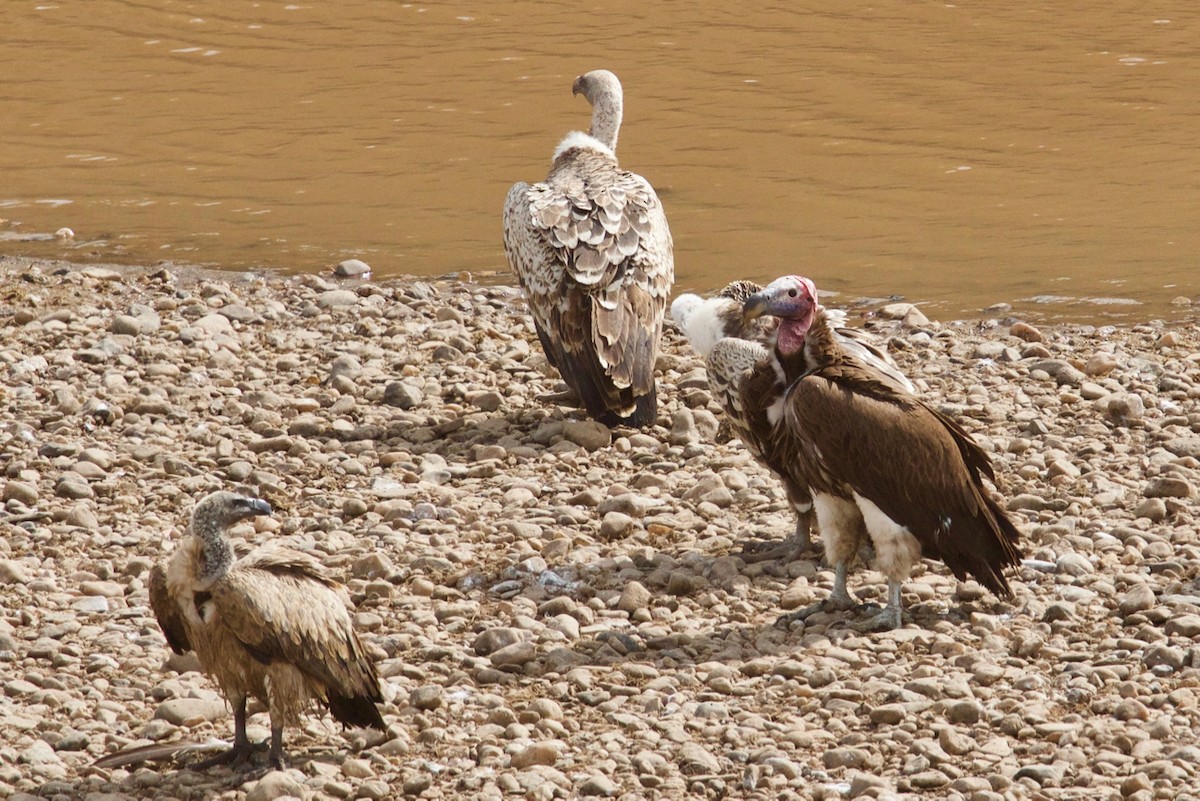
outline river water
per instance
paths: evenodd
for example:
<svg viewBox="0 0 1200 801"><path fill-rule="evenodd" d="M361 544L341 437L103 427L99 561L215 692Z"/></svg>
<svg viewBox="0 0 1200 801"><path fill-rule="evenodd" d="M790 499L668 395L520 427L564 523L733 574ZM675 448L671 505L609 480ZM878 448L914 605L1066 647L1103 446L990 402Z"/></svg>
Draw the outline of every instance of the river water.
<svg viewBox="0 0 1200 801"><path fill-rule="evenodd" d="M660 191L676 241L677 288L708 290L735 278L802 272L843 299L897 296L919 302L932 318L970 317L997 302L1041 318L1097 322L1173 318L1194 312L1171 302L1180 295L1200 300L1200 27L1192 4L1165 2L928 2L893 0L839 6L825 2L499 2L411 3L353 0L334 3L6 0L0 9L0 252L143 264L169 260L240 270L322 271L351 256L371 263L375 277L467 271L484 280L507 281L499 214L509 184L544 177L554 146L568 130L587 127L589 106L569 90L576 74L602 66L617 72L626 87L626 114L618 152L624 166L646 176ZM76 231L71 242L38 240L63 225Z"/></svg>

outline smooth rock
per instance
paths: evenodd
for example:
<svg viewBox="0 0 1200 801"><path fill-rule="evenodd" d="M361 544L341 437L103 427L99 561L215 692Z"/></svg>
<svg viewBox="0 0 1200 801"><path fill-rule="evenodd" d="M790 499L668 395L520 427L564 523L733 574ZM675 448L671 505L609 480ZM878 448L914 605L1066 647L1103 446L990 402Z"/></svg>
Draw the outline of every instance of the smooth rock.
<svg viewBox="0 0 1200 801"><path fill-rule="evenodd" d="M370 266L362 260L356 259L348 259L339 263L334 269L334 273L337 277L348 278L364 278L369 277L371 270Z"/></svg>
<svg viewBox="0 0 1200 801"><path fill-rule="evenodd" d="M612 441L612 432L607 426L592 420L568 420L562 424L562 433L565 438L589 451L594 451L609 446Z"/></svg>
<svg viewBox="0 0 1200 801"><path fill-rule="evenodd" d="M308 797L304 786L294 778L286 771L272 771L258 781L252 789L247 792L245 797L246 801L273 801L287 797L303 799Z"/></svg>

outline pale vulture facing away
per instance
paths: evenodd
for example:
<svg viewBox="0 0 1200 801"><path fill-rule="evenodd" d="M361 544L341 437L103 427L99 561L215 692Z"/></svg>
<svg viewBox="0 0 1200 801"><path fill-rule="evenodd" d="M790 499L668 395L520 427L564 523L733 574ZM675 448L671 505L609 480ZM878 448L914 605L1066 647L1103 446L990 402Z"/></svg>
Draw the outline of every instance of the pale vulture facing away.
<svg viewBox="0 0 1200 801"><path fill-rule="evenodd" d="M771 361L787 386L776 435L790 439L796 472L810 488L827 559L836 569L833 592L820 609L845 610L855 605L846 587L847 566L856 555L864 529L875 551L877 568L888 578L887 607L868 624L872 628L896 628L902 623L901 585L920 558L940 559L961 581L970 575L998 596L1012 596L1004 570L1020 563L1019 533L1003 509L991 496L983 480L995 481L989 457L959 425L901 388L893 378L865 362L836 336L810 280L796 275L778 279L746 300L743 314L748 321L768 314L779 319Z"/></svg>
<svg viewBox="0 0 1200 801"><path fill-rule="evenodd" d="M558 369L573 395L592 417L608 425L623 424L640 427L654 423L657 415L654 371L666 302L674 277L672 240L662 206L650 184L642 176L620 169L615 153L623 106L622 87L614 74L598 69L576 78L572 92L584 95L594 108L590 132L570 132L557 147L549 174L543 183L516 183L508 193L504 211L504 239L507 258L525 292L540 342L550 363Z"/></svg>
<svg viewBox="0 0 1200 801"><path fill-rule="evenodd" d="M791 543L759 553L744 554L742 558L755 561L785 557L812 547L810 531L814 516L811 491L796 467L795 447L780 426L786 383L769 358L778 323L773 317L743 318L743 302L763 288L743 279L728 285L715 296L707 299L691 293L680 294L671 305L671 315L692 346L705 360L709 384L735 434L760 462L778 475L798 518ZM826 315L840 344L869 365L892 378L905 392L913 393L914 387L885 352L873 345L867 332L845 327L845 312L827 309Z"/></svg>
<svg viewBox="0 0 1200 801"><path fill-rule="evenodd" d="M217 492L206 497L195 506L187 535L165 564L156 565L150 579L150 602L170 646L179 654L193 649L206 673L212 676L234 709L235 737L232 749L196 766L203 767L227 763L240 767L259 746L251 745L246 733L247 701L251 696L264 702L270 711L271 737L268 765L280 770L284 764L282 734L284 726L298 726L301 713L315 701L327 706L334 718L345 725L387 730L376 704L383 701L377 672L352 626L344 588L327 575L323 567L306 554L282 548L261 548L236 561L225 529L243 519L272 512L267 502L229 492Z"/></svg>

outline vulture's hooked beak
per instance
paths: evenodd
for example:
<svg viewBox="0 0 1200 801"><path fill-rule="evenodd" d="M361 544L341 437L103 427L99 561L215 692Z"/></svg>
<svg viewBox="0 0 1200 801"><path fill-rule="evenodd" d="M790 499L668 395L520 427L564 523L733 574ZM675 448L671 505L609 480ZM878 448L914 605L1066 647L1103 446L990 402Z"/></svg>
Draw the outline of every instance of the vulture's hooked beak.
<svg viewBox="0 0 1200 801"><path fill-rule="evenodd" d="M584 88L585 76L580 75L573 81L572 91L573 95L585 94Z"/></svg>
<svg viewBox="0 0 1200 801"><path fill-rule="evenodd" d="M765 315L775 316L783 319L798 320L810 319L817 305L816 289L811 280L800 276L785 276L774 281L766 287L746 299L742 311L743 321L747 322Z"/></svg>
<svg viewBox="0 0 1200 801"><path fill-rule="evenodd" d="M268 502L260 498L250 498L248 497L243 499L243 506L246 517L257 516L267 516L272 514L272 508Z"/></svg>
<svg viewBox="0 0 1200 801"><path fill-rule="evenodd" d="M749 297L744 301L742 313L743 321L748 322L765 315L771 314L771 309L774 298L774 293L769 290L765 290L754 294Z"/></svg>

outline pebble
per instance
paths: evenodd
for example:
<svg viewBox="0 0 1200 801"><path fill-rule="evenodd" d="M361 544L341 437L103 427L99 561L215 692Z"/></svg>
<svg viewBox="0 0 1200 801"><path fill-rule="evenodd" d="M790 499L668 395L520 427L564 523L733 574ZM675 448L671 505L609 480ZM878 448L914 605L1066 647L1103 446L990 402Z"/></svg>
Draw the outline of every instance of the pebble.
<svg viewBox="0 0 1200 801"><path fill-rule="evenodd" d="M560 758L560 744L553 741L542 741L528 746L513 754L511 762L513 768L522 769L537 765L554 766Z"/></svg>
<svg viewBox="0 0 1200 801"><path fill-rule="evenodd" d="M384 390L382 400L385 404L407 410L420 405L424 398L423 393L419 388L405 382L394 381L387 384Z"/></svg>
<svg viewBox="0 0 1200 801"><path fill-rule="evenodd" d="M1153 478L1146 486L1143 495L1148 498L1176 498L1181 499L1192 498L1196 492L1190 482L1185 479L1171 476Z"/></svg>
<svg viewBox="0 0 1200 801"><path fill-rule="evenodd" d="M20 481L11 480L4 483L2 498L5 502L16 501L25 506L31 507L36 504L40 496L38 489L35 485Z"/></svg>
<svg viewBox="0 0 1200 801"><path fill-rule="evenodd" d="M632 516L616 511L608 511L602 518L599 531L601 539L608 541L626 538L634 529L636 524Z"/></svg>
<svg viewBox="0 0 1200 801"><path fill-rule="evenodd" d="M439 685L425 685L415 688L410 694L409 701L410 705L419 710L429 711L438 709L443 704L443 688Z"/></svg>
<svg viewBox="0 0 1200 801"><path fill-rule="evenodd" d="M284 798L306 798L307 794L303 785L297 781L286 771L272 771L257 782L254 787L245 794L246 801L273 801Z"/></svg>
<svg viewBox="0 0 1200 801"><path fill-rule="evenodd" d="M1134 613L1149 610L1155 605L1156 599L1152 588L1147 584L1137 584L1125 593L1118 602L1118 608L1121 614L1126 616Z"/></svg>
<svg viewBox="0 0 1200 801"><path fill-rule="evenodd" d="M339 263L334 269L334 273L337 277L346 278L369 278L371 271L370 265L358 259L348 259Z"/></svg>
<svg viewBox="0 0 1200 801"><path fill-rule="evenodd" d="M700 359L665 327L657 420L639 432L588 424L582 412L539 401L559 379L546 365L518 289L450 280L340 284L326 276L154 277L162 268L96 282L73 273L8 266L0 305L0 500L0 583L8 605L0 629L0 796L144 798L174 786L182 798L266 794L275 778L231 789L228 771L92 770L93 759L133 742L229 738L230 710L194 655L170 652L148 607L149 568L176 547L195 497L219 486L249 485L271 499L276 515L236 529L237 547L281 544L311 553L344 586L364 643L383 677L388 734L340 728L317 706L286 737L296 798L555 798L577 797L593 775L609 781L586 789L614 797L957 797L981 801L1076 792L1100 798L1185 796L1197 756L1184 735L1200 727L1194 679L1200 630L1200 595L1186 581L1200 569L1195 500L1200 461L1200 332L1170 323L1092 327L1038 322L1039 340L1015 321L921 323L905 308L895 320L870 317L870 333L917 382L922 399L952 412L992 456L1002 505L1011 508L1027 559L1008 574L1016 598L1000 599L927 560L906 585L906 625L893 633L859 632L860 612L816 615L782 628L775 618L826 597L833 574L809 553L755 562L752 544L784 542L795 522L779 483L723 432ZM867 603L883 599L880 574L856 566L850 586ZM316 303L329 291L349 291L340 307ZM266 716L254 715L252 737L265 737ZM86 497L63 498L63 483Z"/></svg>
<svg viewBox="0 0 1200 801"><path fill-rule="evenodd" d="M578 791L581 797L592 797L596 796L605 797L615 796L619 791L619 786L608 777L602 774L595 773L590 775L579 784Z"/></svg>
<svg viewBox="0 0 1200 801"><path fill-rule="evenodd" d="M588 451L594 451L609 446L612 441L612 431L606 426L593 420L567 420L562 427L562 435L568 440L582 447Z"/></svg>
<svg viewBox="0 0 1200 801"><path fill-rule="evenodd" d="M174 725L187 727L194 726L202 722L224 720L230 716L230 712L226 704L222 701L215 701L196 698L173 698L160 704L154 714L155 718L164 720Z"/></svg>
<svg viewBox="0 0 1200 801"><path fill-rule="evenodd" d="M30 575L25 567L18 561L5 559L0 561L0 584L11 585L27 585L31 579Z"/></svg>
<svg viewBox="0 0 1200 801"><path fill-rule="evenodd" d="M316 303L318 307L326 309L332 309L343 308L356 305L359 301L359 296L354 291L334 289L322 292L316 297Z"/></svg>
<svg viewBox="0 0 1200 801"><path fill-rule="evenodd" d="M624 588L618 601L617 608L623 611L630 613L646 608L651 602L652 596L649 590L638 581L631 581Z"/></svg>

